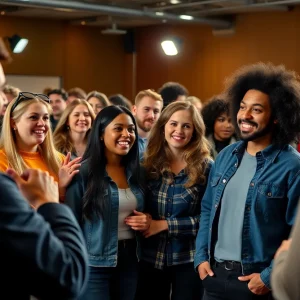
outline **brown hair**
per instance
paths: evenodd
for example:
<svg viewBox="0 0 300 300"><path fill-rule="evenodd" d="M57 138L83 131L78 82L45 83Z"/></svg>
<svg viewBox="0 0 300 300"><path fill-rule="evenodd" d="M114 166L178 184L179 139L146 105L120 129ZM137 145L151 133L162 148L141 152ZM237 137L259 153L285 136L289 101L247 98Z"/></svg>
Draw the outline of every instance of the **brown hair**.
<svg viewBox="0 0 300 300"><path fill-rule="evenodd" d="M153 98L154 100L163 102L163 100L161 96L161 95L150 89L146 89L148 90L143 90L138 93L135 98L135 105L138 105L142 98L146 96Z"/></svg>
<svg viewBox="0 0 300 300"><path fill-rule="evenodd" d="M209 144L205 136L205 128L203 120L196 108L190 102L184 101L177 101L168 105L162 113L160 117L151 130L147 148L144 157L144 166L148 175L152 179L157 179L161 176L167 175L168 178L173 178L170 166L171 156L171 152L168 145L165 141L164 130L165 125L174 113L181 110L186 110L191 111L194 128L193 136L183 152L183 158L187 164L186 169L189 178L186 184L186 188L198 183L205 183L206 179L205 174L205 170L209 160L210 160L210 153Z"/></svg>

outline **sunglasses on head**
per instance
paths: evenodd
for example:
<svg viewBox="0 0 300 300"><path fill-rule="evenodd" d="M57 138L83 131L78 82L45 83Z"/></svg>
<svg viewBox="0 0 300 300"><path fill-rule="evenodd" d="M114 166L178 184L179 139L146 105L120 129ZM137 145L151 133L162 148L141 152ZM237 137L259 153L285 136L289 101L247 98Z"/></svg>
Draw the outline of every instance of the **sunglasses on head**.
<svg viewBox="0 0 300 300"><path fill-rule="evenodd" d="M46 95L42 94L37 94L29 92L20 92L18 96L11 109L11 114L17 106L18 104L24 101L33 99L33 98L37 97L42 100L48 103L50 103L50 99Z"/></svg>

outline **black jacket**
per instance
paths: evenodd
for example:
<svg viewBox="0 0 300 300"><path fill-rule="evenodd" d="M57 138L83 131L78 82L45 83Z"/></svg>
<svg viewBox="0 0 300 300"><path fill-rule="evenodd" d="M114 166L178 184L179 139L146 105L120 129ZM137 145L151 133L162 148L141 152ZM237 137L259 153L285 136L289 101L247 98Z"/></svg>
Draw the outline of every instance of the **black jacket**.
<svg viewBox="0 0 300 300"><path fill-rule="evenodd" d="M0 174L0 270L2 274L0 283L2 296L7 295L5 299L29 299L29 295L33 295L39 299L77 299L86 285L88 275L87 262L87 255L84 240L78 224L69 208L63 204L49 203L40 206L37 212L33 210L19 192L14 182L4 174Z"/></svg>

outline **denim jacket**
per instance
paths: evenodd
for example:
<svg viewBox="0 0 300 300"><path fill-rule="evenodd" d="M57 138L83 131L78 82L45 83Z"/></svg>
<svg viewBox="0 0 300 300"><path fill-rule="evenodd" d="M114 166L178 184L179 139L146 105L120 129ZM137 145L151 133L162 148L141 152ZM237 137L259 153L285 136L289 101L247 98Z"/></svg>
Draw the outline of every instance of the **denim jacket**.
<svg viewBox="0 0 300 300"><path fill-rule="evenodd" d="M107 174L104 178L98 180L105 180L108 188L104 191L104 197L108 204L104 220L95 215L93 222L83 217L82 211L83 203L83 197L87 186L88 170L88 166L87 162L83 162L81 166L80 171L74 178L67 190L65 202L72 210L82 229L86 242L89 259L89 265L99 267L114 267L117 265L118 241L118 226L119 200L118 187ZM138 186L132 183L130 171L127 168L126 173L128 184L131 190L136 197L137 201L137 211L144 211L144 191Z"/></svg>
<svg viewBox="0 0 300 300"><path fill-rule="evenodd" d="M300 194L300 155L289 144L282 147L271 145L256 154L257 164L256 172L249 186L245 207L242 234L242 265L244 274L250 274L256 272L261 273L261 278L265 285L270 289L270 275L272 268L274 254L284 238L287 239L294 221ZM239 166L246 148L246 142L238 142L227 147L220 152L210 173L208 186L202 201L200 227L196 241L196 253L194 262L195 268L203 262L214 258L214 250L217 239L220 208L222 204L222 196L227 183L234 174Z"/></svg>

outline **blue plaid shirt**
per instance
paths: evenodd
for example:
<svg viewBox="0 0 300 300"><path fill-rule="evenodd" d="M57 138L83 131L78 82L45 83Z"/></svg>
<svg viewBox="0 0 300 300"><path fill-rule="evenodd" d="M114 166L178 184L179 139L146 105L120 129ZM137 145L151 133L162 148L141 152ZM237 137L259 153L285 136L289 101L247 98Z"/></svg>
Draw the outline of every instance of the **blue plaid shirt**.
<svg viewBox="0 0 300 300"><path fill-rule="evenodd" d="M142 259L154 265L155 268L162 269L166 266L176 265L193 262L195 251L195 240L199 228L199 224L201 201L206 188L206 184L201 185L197 184L187 188L184 186L188 179L188 176L183 169L179 174L174 176L171 185L166 177L161 177L157 180L151 180L147 183L150 190L150 196L146 204L147 210L152 216L153 220L166 220L168 224L168 231L164 231L158 234L142 240ZM212 165L209 161L205 173L207 178Z"/></svg>

